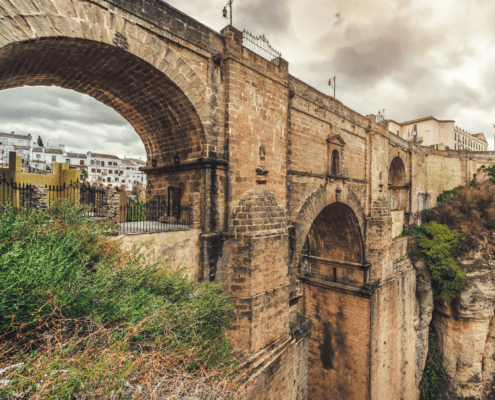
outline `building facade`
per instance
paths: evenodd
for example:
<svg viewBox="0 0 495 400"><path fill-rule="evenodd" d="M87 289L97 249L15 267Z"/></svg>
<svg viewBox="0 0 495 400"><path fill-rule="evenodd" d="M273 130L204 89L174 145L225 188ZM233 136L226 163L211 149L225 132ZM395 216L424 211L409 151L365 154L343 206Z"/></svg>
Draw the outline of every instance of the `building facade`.
<svg viewBox="0 0 495 400"><path fill-rule="evenodd" d="M423 146L434 146L439 149L463 150L474 151L488 151L488 143L483 133L471 134L455 125L455 120L439 120L432 116L423 118L417 119L400 123L390 119L386 120L389 125L389 131L406 140L415 142Z"/></svg>
<svg viewBox="0 0 495 400"><path fill-rule="evenodd" d="M0 149L1 155L0 164L3 167L7 167L9 163L9 152L14 151L18 153L22 158L24 163L28 161L31 153L32 142L32 138L31 134L25 135L16 134L13 130L11 133L0 133Z"/></svg>
<svg viewBox="0 0 495 400"><path fill-rule="evenodd" d="M68 152L63 144L55 145L45 144L39 139L34 141L31 135L23 135L12 133L0 133L0 165L8 169L9 159L9 152L15 152L22 157L23 167L28 167L32 170L39 170L40 172L51 171L53 163L64 163L69 165L70 169L80 171L82 180L87 180L90 184L113 188L117 188L132 191L134 186L138 184L146 188L146 176L142 169L146 165L146 161L135 159L120 159L118 156L91 152L83 153Z"/></svg>

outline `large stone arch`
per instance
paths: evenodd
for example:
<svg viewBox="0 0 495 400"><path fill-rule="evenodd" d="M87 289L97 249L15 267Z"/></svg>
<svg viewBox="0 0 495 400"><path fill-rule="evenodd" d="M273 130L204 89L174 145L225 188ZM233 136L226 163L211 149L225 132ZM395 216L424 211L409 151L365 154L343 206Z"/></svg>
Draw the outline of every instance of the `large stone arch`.
<svg viewBox="0 0 495 400"><path fill-rule="evenodd" d="M299 277L302 292L301 309L303 314L312 319L312 332L308 344L308 398L349 399L360 399L366 396L369 385L369 340L370 336L369 313L369 301L366 288L370 265L365 260L365 250L363 233L365 229L365 215L357 197L348 187L337 183L318 189L306 202L301 209L296 227L298 232L296 254L294 262L298 263ZM301 248L306 241L305 251Z"/></svg>
<svg viewBox="0 0 495 400"><path fill-rule="evenodd" d="M324 208L333 203L338 202L345 204L351 208L355 215L359 224L362 240L365 244L366 232L366 218L364 210L356 194L344 184L342 188L336 185L325 185L314 192L308 197L298 212L295 222L295 244L293 250L293 256L291 264L291 269L295 269L299 264L304 243L314 221Z"/></svg>
<svg viewBox="0 0 495 400"><path fill-rule="evenodd" d="M183 160L207 156L210 151L217 154L218 146L212 115L216 112L212 99L207 100L211 94L203 79L179 51L179 47L136 22L131 15L119 10L103 1L96 2L72 0L25 2L13 2L0 0L0 90L27 85L59 86L87 94L113 108L129 121L143 140L149 159L156 158L159 165L170 163L174 155L179 155Z"/></svg>

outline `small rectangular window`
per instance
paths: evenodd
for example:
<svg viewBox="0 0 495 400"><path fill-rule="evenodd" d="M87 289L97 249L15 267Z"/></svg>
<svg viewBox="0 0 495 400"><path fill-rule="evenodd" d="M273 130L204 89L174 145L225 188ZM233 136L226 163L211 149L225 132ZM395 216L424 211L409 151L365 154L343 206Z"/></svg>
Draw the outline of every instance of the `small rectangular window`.
<svg viewBox="0 0 495 400"><path fill-rule="evenodd" d="M95 160L91 160L91 165L95 165Z"/></svg>
<svg viewBox="0 0 495 400"><path fill-rule="evenodd" d="M173 217L180 218L180 206L181 188L179 187L169 187L168 190L168 215Z"/></svg>
<svg viewBox="0 0 495 400"><path fill-rule="evenodd" d="M40 159L41 157L40 153L39 155L38 153L36 156L37 159Z"/></svg>
<svg viewBox="0 0 495 400"><path fill-rule="evenodd" d="M84 160L80 160L80 165L85 165L85 164Z"/></svg>
<svg viewBox="0 0 495 400"><path fill-rule="evenodd" d="M70 164L70 159L66 159L66 163L69 164Z"/></svg>
<svg viewBox="0 0 495 400"><path fill-rule="evenodd" d="M96 165L101 165L101 162L100 161L96 161Z"/></svg>
<svg viewBox="0 0 495 400"><path fill-rule="evenodd" d="M105 162L103 160L101 163L101 166L105 166Z"/></svg>
<svg viewBox="0 0 495 400"><path fill-rule="evenodd" d="M56 160L56 156L54 155L52 155L52 162L55 162Z"/></svg>
<svg viewBox="0 0 495 400"><path fill-rule="evenodd" d="M91 172L94 173L97 171L95 169L91 169Z"/></svg>

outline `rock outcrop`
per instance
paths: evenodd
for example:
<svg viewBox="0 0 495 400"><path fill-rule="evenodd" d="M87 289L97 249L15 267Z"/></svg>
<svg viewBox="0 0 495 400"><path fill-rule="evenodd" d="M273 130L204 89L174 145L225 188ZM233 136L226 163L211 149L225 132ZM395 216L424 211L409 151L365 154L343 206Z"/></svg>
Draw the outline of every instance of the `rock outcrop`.
<svg viewBox="0 0 495 400"><path fill-rule="evenodd" d="M416 385L419 386L424 369L428 350L428 346L429 326L431 322L434 306L434 300L431 280L431 276L428 274L426 265L423 254L416 248L414 242L410 240L408 251L411 261L417 273L416 290L416 304L414 318L414 326L416 333Z"/></svg>
<svg viewBox="0 0 495 400"><path fill-rule="evenodd" d="M444 380L437 398L441 400L450 400L465 399L476 400L495 399L495 320L494 316L495 304L495 273L494 264L495 256L489 253L486 244L480 246L477 250L458 257L462 267L466 272L466 284L450 305L436 301L432 325L438 337L440 351L442 352L442 366L445 371Z"/></svg>

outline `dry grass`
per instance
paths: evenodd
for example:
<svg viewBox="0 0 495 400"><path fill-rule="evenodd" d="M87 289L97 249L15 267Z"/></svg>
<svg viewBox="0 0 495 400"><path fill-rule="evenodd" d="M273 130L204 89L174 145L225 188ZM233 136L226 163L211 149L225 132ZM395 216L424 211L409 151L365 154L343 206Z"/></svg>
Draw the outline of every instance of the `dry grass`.
<svg viewBox="0 0 495 400"><path fill-rule="evenodd" d="M197 359L198 349L192 347L186 351L170 350L166 339L152 340L141 335L136 336L135 332L143 330L147 324L153 324L153 318L147 318L134 330L122 325L105 326L86 320L67 319L55 314L30 332L9 337L9 333L0 337L0 398L5 399L187 399L234 399L237 387L236 382L240 377L232 369L221 366L208 368L210 354Z"/></svg>

